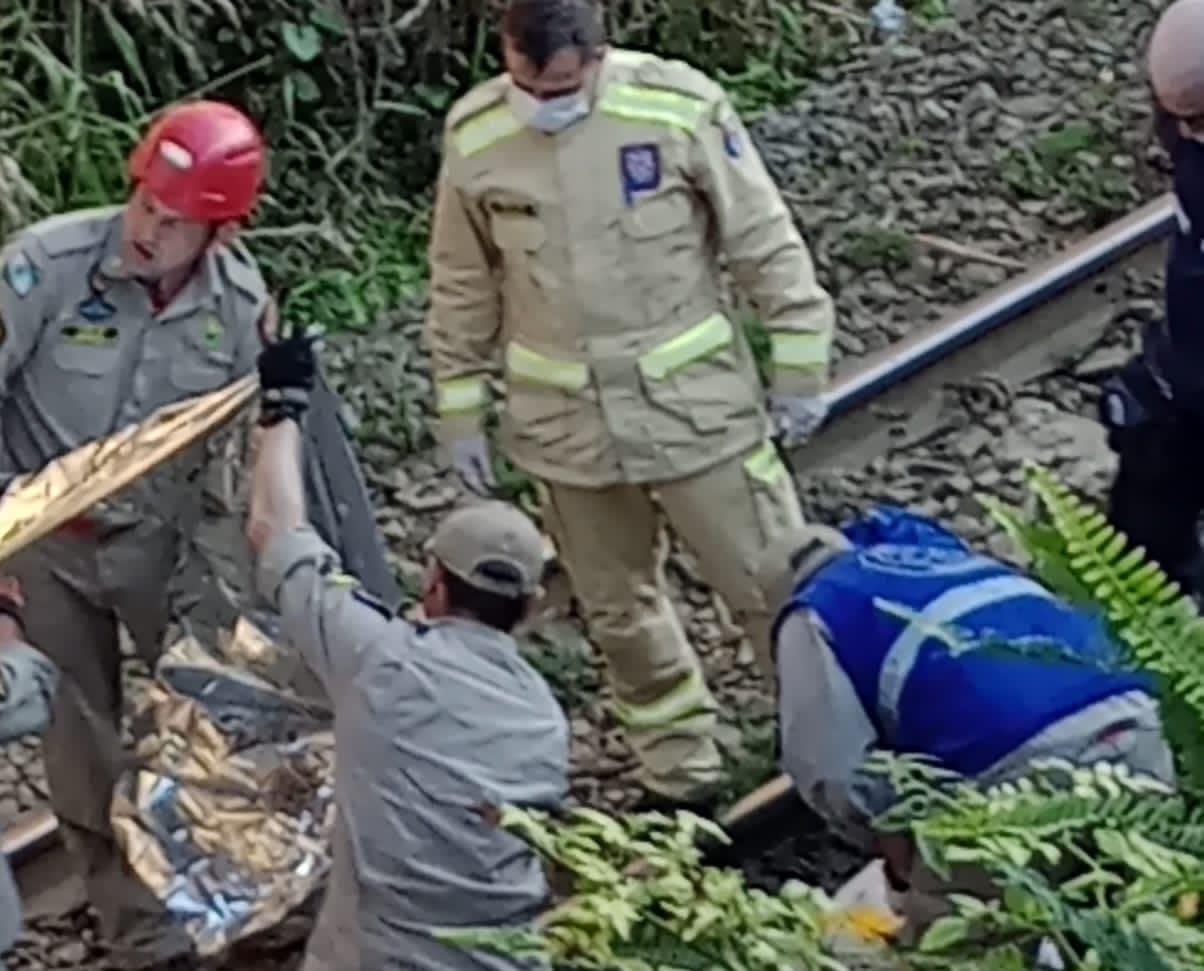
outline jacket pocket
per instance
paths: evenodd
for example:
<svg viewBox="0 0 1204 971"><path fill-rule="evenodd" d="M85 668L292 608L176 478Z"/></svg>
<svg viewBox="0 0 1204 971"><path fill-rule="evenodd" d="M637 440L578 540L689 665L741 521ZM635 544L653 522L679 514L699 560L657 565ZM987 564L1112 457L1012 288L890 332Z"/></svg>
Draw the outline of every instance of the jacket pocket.
<svg viewBox="0 0 1204 971"><path fill-rule="evenodd" d="M515 438L548 450L563 446L582 433L582 410L590 396L591 377L588 365L584 362L546 356L512 341L506 348L506 412Z"/></svg>
<svg viewBox="0 0 1204 971"><path fill-rule="evenodd" d="M723 314L715 314L641 355L638 364L645 393L655 406L689 423L700 433L722 432L730 423L756 415L758 408L758 379L731 322Z"/></svg>
<svg viewBox="0 0 1204 971"><path fill-rule="evenodd" d="M110 373L117 366L120 351L115 340L111 343L93 344L73 340L72 328L65 328L60 339L53 348L51 355L55 365L60 370L95 377L101 377Z"/></svg>

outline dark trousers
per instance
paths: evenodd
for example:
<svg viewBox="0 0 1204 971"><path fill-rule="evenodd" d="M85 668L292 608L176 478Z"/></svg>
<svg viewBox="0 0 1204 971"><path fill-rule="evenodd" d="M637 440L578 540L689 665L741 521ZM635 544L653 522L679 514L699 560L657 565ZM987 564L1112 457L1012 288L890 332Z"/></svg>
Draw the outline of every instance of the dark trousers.
<svg viewBox="0 0 1204 971"><path fill-rule="evenodd" d="M1109 430L1109 444L1118 455L1119 469L1110 494L1109 516L1113 524L1147 552L1188 593L1204 593L1204 558L1197 527L1204 504L1204 419L1179 407L1159 394L1143 365L1136 361L1104 390L1103 419ZM1108 396L1120 394L1126 399L1119 407L1108 407Z"/></svg>

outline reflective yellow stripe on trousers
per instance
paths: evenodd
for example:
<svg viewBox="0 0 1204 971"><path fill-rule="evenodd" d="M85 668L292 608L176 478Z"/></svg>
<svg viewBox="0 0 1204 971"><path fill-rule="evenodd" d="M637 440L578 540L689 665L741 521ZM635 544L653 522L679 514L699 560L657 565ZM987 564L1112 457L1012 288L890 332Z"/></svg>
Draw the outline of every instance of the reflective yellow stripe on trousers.
<svg viewBox="0 0 1204 971"><path fill-rule="evenodd" d="M772 442L766 442L751 456L744 463L745 471L750 477L767 485L773 485L783 476L787 474L787 470Z"/></svg>
<svg viewBox="0 0 1204 971"><path fill-rule="evenodd" d="M710 696L703 677L697 671L693 671L681 683L657 700L643 705L636 705L615 701L612 707L615 719L628 729L639 730L656 729L674 724L706 710Z"/></svg>

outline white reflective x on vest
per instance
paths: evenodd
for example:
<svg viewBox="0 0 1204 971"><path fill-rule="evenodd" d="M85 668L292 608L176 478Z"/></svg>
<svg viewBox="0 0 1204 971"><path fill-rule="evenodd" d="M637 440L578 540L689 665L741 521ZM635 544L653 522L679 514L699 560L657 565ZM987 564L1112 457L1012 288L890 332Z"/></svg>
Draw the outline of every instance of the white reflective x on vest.
<svg viewBox="0 0 1204 971"><path fill-rule="evenodd" d="M1033 580L1021 576L1005 575L953 588L935 599L913 618L888 649L878 680L878 711L884 725L892 732L897 728L899 705L903 692L924 644L933 634L934 628L951 623L968 614L987 606L1013 599L1032 597L1048 600L1055 599L1052 594Z"/></svg>

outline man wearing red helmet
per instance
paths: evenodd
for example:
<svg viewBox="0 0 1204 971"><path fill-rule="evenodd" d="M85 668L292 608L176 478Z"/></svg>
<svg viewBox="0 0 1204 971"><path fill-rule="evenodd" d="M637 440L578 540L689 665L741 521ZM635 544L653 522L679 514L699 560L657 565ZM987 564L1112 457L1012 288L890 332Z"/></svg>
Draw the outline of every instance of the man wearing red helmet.
<svg viewBox="0 0 1204 971"><path fill-rule="evenodd" d="M129 159L133 192L124 206L59 215L27 228L7 242L0 254L0 486L79 446L145 418L164 405L220 388L252 372L274 315L261 273L234 236L257 202L265 171L265 145L254 124L234 107L216 102L198 102L170 108L149 131ZM109 825L109 803L120 760L121 693L119 627L126 627L141 658L155 662L170 617L182 611L170 579L187 557L202 514L206 446L201 443L102 506L14 557L6 567L19 578L31 605L27 635L62 671L54 720L45 737L43 751L53 806L118 963L127 967L189 967L191 946L181 929L170 926L156 898L127 871Z"/></svg>

